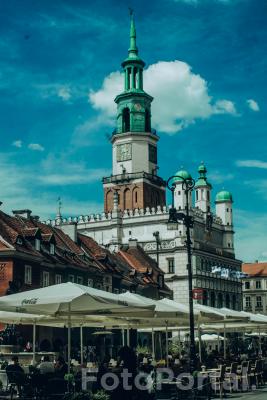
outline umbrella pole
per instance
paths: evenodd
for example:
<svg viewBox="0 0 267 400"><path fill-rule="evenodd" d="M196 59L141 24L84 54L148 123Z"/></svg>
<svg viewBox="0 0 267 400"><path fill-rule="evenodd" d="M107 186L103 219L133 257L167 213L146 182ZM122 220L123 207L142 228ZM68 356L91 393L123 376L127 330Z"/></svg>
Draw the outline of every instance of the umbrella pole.
<svg viewBox="0 0 267 400"><path fill-rule="evenodd" d="M80 348L81 358L80 356L81 360L81 366L83 363L83 327L81 324L80 329Z"/></svg>
<svg viewBox="0 0 267 400"><path fill-rule="evenodd" d="M128 325L127 330L127 345L129 348L130 344L130 330Z"/></svg>
<svg viewBox="0 0 267 400"><path fill-rule="evenodd" d="M198 319L198 330L199 346L199 359L202 364L202 353L201 346L202 348L201 337L201 333L200 322Z"/></svg>
<svg viewBox="0 0 267 400"><path fill-rule="evenodd" d="M259 328L259 354L261 357L262 353L261 338L261 331L259 326L258 330Z"/></svg>
<svg viewBox="0 0 267 400"><path fill-rule="evenodd" d="M68 373L70 373L71 359L71 327L71 308L69 303L68 308L68 348L67 352L68 364Z"/></svg>
<svg viewBox="0 0 267 400"><path fill-rule="evenodd" d="M226 360L226 324L224 321L224 360Z"/></svg>
<svg viewBox="0 0 267 400"><path fill-rule="evenodd" d="M124 327L121 331L122 333L122 345L124 348L125 344L125 332Z"/></svg>
<svg viewBox="0 0 267 400"><path fill-rule="evenodd" d="M169 365L168 350L168 321L166 321L166 329L165 333L166 341L166 364L168 368Z"/></svg>
<svg viewBox="0 0 267 400"><path fill-rule="evenodd" d="M36 322L34 322L33 327L33 365L35 365L36 361Z"/></svg>
<svg viewBox="0 0 267 400"><path fill-rule="evenodd" d="M152 336L152 359L155 360L155 343L154 339L155 341L154 333L154 329L152 326L152 332L151 330Z"/></svg>

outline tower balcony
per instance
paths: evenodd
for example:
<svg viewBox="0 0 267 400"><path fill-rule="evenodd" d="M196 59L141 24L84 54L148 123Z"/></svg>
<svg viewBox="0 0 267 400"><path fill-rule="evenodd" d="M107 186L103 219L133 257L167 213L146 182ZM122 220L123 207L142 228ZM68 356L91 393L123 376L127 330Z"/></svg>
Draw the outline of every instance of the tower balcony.
<svg viewBox="0 0 267 400"><path fill-rule="evenodd" d="M166 185L166 181L154 174L150 174L143 171L142 172L126 173L119 174L115 175L112 175L108 177L104 177L102 180L103 184L111 184L109 183L116 184L125 184L129 183L134 180L141 179L146 179L155 184L158 186L162 186L165 187Z"/></svg>
<svg viewBox="0 0 267 400"><path fill-rule="evenodd" d="M122 135L121 134L129 133L127 132L118 132L117 128L115 128L112 132L112 136L114 136L118 134ZM156 129L152 128L149 132L145 132L146 133L149 133L153 135L158 137ZM134 132L134 131L131 133L139 133L139 132ZM143 132L141 132L140 133L145 133Z"/></svg>

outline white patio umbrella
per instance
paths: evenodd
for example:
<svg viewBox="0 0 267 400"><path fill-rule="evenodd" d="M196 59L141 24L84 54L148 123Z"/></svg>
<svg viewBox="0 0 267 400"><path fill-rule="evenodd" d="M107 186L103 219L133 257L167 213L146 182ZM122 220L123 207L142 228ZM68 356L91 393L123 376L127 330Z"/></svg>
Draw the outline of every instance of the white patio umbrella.
<svg viewBox="0 0 267 400"><path fill-rule="evenodd" d="M131 314L135 313L142 314L142 310L148 316L153 315L154 305L141 305L135 302L131 302L118 298L118 295L88 287L68 282L60 284L6 296L0 297L0 309L4 311L17 311L27 313L47 315L54 317L57 316L68 316L68 367L70 371L71 325L71 317L80 315L101 314L108 315L122 312Z"/></svg>

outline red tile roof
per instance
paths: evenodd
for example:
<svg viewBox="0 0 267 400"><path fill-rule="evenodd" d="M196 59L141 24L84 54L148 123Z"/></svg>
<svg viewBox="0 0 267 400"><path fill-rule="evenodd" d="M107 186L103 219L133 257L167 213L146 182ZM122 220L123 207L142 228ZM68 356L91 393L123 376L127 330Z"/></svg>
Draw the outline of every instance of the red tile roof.
<svg viewBox="0 0 267 400"><path fill-rule="evenodd" d="M246 263L242 264L242 272L252 276L267 276L267 263Z"/></svg>

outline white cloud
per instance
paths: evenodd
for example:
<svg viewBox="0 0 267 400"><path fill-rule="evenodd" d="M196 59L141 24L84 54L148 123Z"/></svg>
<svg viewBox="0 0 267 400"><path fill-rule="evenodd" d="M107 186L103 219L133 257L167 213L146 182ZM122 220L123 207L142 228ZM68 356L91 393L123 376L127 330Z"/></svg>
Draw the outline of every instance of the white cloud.
<svg viewBox="0 0 267 400"><path fill-rule="evenodd" d="M148 67L144 72L145 90L154 97L152 113L153 115L153 126L157 129L166 133L173 134L183 129L194 122L198 118L203 119L208 118L212 115L217 114L228 114L232 115L236 114L234 103L229 100L223 99L214 102L208 92L208 83L200 75L193 73L191 67L184 62L176 60L169 62L161 61ZM91 91L89 95L89 100L93 107L97 110L107 119L109 123L113 123L116 113L116 106L114 102L115 96L123 91L123 74L119 72L113 72L104 79L101 89L95 92Z"/></svg>
<svg viewBox="0 0 267 400"><path fill-rule="evenodd" d="M15 141L14 140L12 144L14 147L21 148L22 146L22 140L16 140Z"/></svg>
<svg viewBox="0 0 267 400"><path fill-rule="evenodd" d="M260 111L260 108L257 102L253 99L248 99L247 102L248 106L251 110L256 112Z"/></svg>
<svg viewBox="0 0 267 400"><path fill-rule="evenodd" d="M61 87L60 89L59 87L58 93L57 93L60 98L65 101L66 101L70 100L71 96L71 91L69 87Z"/></svg>
<svg viewBox="0 0 267 400"><path fill-rule="evenodd" d="M30 143L28 146L29 149L35 151L43 151L45 150L43 146L37 143Z"/></svg>
<svg viewBox="0 0 267 400"><path fill-rule="evenodd" d="M226 181L229 181L234 179L234 174L230 173L226 173L224 174L218 171L213 171L215 172L208 173L208 178L211 183L220 184L221 184Z"/></svg>
<svg viewBox="0 0 267 400"><path fill-rule="evenodd" d="M267 163L266 161L256 160L239 160L235 162L238 167L258 168L261 169L267 169Z"/></svg>
<svg viewBox="0 0 267 400"><path fill-rule="evenodd" d="M237 113L235 106L233 102L229 100L218 100L217 102L216 100L214 111L215 109L215 113L222 114L228 113L229 114L236 115Z"/></svg>

